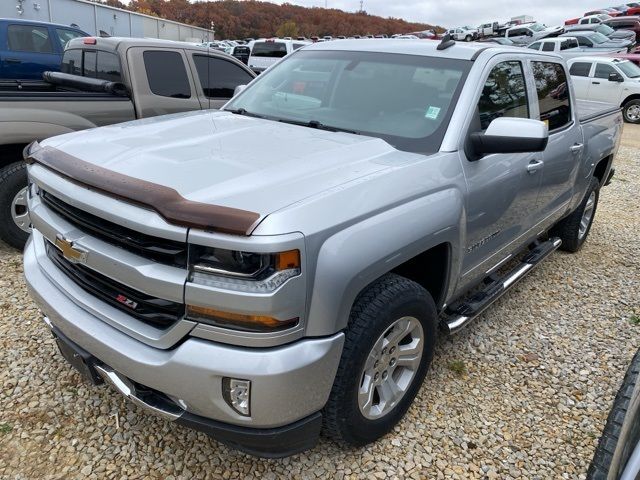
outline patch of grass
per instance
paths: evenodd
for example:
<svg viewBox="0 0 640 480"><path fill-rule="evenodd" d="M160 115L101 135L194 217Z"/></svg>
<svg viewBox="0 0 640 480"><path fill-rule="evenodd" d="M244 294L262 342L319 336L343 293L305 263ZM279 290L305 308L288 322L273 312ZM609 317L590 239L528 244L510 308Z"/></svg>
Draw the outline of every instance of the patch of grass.
<svg viewBox="0 0 640 480"><path fill-rule="evenodd" d="M6 434L12 431L13 430L13 426L7 423L0 423L0 434Z"/></svg>
<svg viewBox="0 0 640 480"><path fill-rule="evenodd" d="M635 315L634 313L629 319L629 323L636 326L640 325L640 315Z"/></svg>
<svg viewBox="0 0 640 480"><path fill-rule="evenodd" d="M461 360L456 360L451 362L448 365L449 370L451 370L456 376L461 377L467 372L465 363Z"/></svg>

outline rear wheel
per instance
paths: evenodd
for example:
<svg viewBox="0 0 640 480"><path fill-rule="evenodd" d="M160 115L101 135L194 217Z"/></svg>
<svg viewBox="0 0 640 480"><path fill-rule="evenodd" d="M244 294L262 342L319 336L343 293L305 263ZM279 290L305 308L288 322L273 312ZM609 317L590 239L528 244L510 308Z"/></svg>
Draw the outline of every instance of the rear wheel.
<svg viewBox="0 0 640 480"><path fill-rule="evenodd" d="M635 100L631 100L625 103L623 107L623 115L625 122L632 123L636 124L640 123L640 100L636 99Z"/></svg>
<svg viewBox="0 0 640 480"><path fill-rule="evenodd" d="M391 430L407 411L419 389L432 359L437 332L437 317L435 305L429 293L417 283L394 274L387 274L368 287L355 302L346 332L344 349L331 394L323 413L325 432L336 440L352 445L363 445L379 438Z"/></svg>
<svg viewBox="0 0 640 480"><path fill-rule="evenodd" d="M466 43L467 42L471 42L473 38L472 37L471 35L467 35L465 38Z"/></svg>
<svg viewBox="0 0 640 480"><path fill-rule="evenodd" d="M6 166L0 170L0 239L9 245L18 249L22 250L30 233L30 220L27 205L27 182L26 167L23 161L19 161Z"/></svg>
<svg viewBox="0 0 640 480"><path fill-rule="evenodd" d="M561 249L570 252L577 252L583 245L590 231L595 215L599 198L600 183L597 178L593 177L591 183L583 200L576 210L556 224L551 231L551 235L559 237L562 241Z"/></svg>

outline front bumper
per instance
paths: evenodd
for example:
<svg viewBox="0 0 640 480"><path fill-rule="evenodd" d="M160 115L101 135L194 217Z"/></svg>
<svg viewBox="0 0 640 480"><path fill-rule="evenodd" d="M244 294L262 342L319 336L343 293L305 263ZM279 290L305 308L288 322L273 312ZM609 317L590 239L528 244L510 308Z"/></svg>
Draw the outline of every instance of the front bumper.
<svg viewBox="0 0 640 480"><path fill-rule="evenodd" d="M179 422L215 433L227 429L249 438L263 438L265 428L271 436L283 429L290 432L293 424L317 425L317 414L327 401L341 354L344 338L342 333L323 338L302 340L288 345L270 348L250 348L229 346L191 337L178 344L175 348L164 350L149 346L109 325L80 306L82 300L67 295L72 285L59 285L47 274L57 268L35 244L43 241L42 236L35 230L25 249L24 262L25 277L30 293L54 327L72 342L88 352L101 363L107 365L128 379L162 393L180 405L185 411ZM222 398L222 381L224 377L251 380L251 417L245 417L235 412ZM228 440L238 446L238 441Z"/></svg>

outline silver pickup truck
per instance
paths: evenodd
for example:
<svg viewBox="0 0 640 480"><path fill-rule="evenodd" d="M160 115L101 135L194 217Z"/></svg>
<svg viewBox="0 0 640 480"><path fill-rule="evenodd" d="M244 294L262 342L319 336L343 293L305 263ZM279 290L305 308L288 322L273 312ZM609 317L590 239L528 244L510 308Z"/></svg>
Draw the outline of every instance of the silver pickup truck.
<svg viewBox="0 0 640 480"><path fill-rule="evenodd" d="M112 38L98 38L88 37L71 40L67 45L62 60L62 73L45 73L45 81L0 81L0 239L17 248L23 248L29 233L29 220L26 203L26 173L22 157L23 148L34 140L40 141L56 135L148 117L179 112L222 107L232 96L236 86L250 82L256 75L239 61L221 52L185 43L150 39Z"/></svg>
<svg viewBox="0 0 640 480"><path fill-rule="evenodd" d="M321 430L343 443L360 446L387 434L411 406L432 360L437 335L456 333L559 247L574 253L584 244L595 216L601 187L610 179L623 123L618 106L576 101L564 60L556 55L488 44L399 40L348 40L316 44L294 53L264 73L219 111L184 113L69 134L31 145L25 152L29 176L28 202L34 229L23 258L26 281L66 359L94 383L106 382L140 407L256 455L282 456L313 447Z"/></svg>

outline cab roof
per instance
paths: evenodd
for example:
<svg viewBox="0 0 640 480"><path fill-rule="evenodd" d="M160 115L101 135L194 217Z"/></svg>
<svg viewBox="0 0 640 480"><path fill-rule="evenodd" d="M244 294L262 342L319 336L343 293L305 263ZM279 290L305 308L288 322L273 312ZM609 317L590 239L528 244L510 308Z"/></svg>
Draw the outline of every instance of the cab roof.
<svg viewBox="0 0 640 480"><path fill-rule="evenodd" d="M517 52L521 54L534 53L538 54L543 52L527 51L523 48L501 45L496 43L462 42L457 42L453 45L443 50L436 50L441 40L413 39L350 39L345 40L336 40L329 42L316 43L305 47L304 50L332 51L363 51L368 52L401 54L438 57L465 60L475 60L479 54L486 50L490 50L495 53L510 53Z"/></svg>

